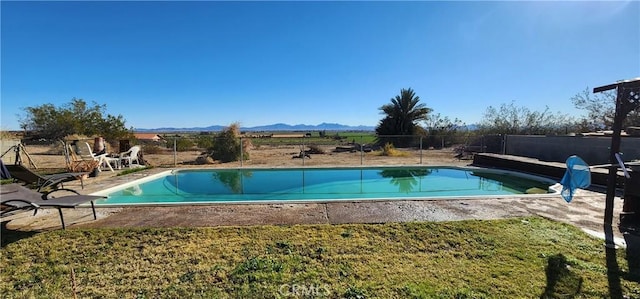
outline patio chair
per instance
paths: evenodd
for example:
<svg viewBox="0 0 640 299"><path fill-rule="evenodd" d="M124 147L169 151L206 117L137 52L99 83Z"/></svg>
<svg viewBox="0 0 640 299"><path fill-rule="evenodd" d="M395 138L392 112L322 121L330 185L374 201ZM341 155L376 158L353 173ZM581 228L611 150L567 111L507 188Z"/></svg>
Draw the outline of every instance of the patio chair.
<svg viewBox="0 0 640 299"><path fill-rule="evenodd" d="M4 165L9 172L11 178L28 184L32 184L38 187L37 191L40 192L47 188L58 189L59 186L64 187L63 183L79 179L81 182L81 187L84 188L83 176L89 173L84 172L72 172L44 175L33 172L29 169L21 165Z"/></svg>
<svg viewBox="0 0 640 299"><path fill-rule="evenodd" d="M112 165L113 162L117 169L118 167L119 169L119 163L120 159L116 158L108 157L106 152L101 154L95 154L92 149L88 142L85 142L86 148L82 150L81 149L81 153L86 151L86 152L90 158L91 157L96 160L99 161L99 165L102 167L106 167L111 170L109 171L114 171Z"/></svg>
<svg viewBox="0 0 640 299"><path fill-rule="evenodd" d="M90 145L86 141L82 144L77 144L75 151L71 150L72 155L74 161L98 161L97 165L101 167L107 167L110 171L114 171L113 166L112 168L111 162L118 166L119 159L115 158L107 157L107 153L98 155L94 154ZM101 171L100 167L98 170Z"/></svg>
<svg viewBox="0 0 640 299"><path fill-rule="evenodd" d="M70 172L91 172L95 169L99 167L100 161L93 158L94 157L85 159L77 154L72 145L68 144L64 144L65 152L65 158L67 166Z"/></svg>
<svg viewBox="0 0 640 299"><path fill-rule="evenodd" d="M38 210L42 208L54 208L58 210L63 230L66 229L62 209L65 208L75 208L80 205L85 203L90 202L92 208L94 220L97 219L94 203L93 201L98 199L105 198L101 196L81 195L76 191L69 189L60 189L44 194L14 183L10 184L0 185L0 203L3 207L0 216L4 217L6 215L13 214L18 212L34 210L34 215L36 215ZM58 197L53 197L52 193L65 190L77 194L75 195L70 195Z"/></svg>
<svg viewBox="0 0 640 299"><path fill-rule="evenodd" d="M120 162L124 165L122 162L126 162L129 168L131 168L135 162L136 165L141 166L138 155L141 146L137 145L132 147L128 150L128 151L120 153L119 158L120 156Z"/></svg>

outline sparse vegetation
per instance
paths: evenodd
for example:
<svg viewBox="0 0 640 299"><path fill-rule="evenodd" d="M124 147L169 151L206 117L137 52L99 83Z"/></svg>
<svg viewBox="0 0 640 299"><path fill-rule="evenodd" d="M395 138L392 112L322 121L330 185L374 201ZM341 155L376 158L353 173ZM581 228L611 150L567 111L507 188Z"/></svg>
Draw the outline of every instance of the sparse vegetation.
<svg viewBox="0 0 640 299"><path fill-rule="evenodd" d="M185 137L180 137L175 140L176 151L182 152L185 151L189 151L194 150L194 146L195 146L194 142L189 138ZM171 141L166 144L169 146L173 149L173 141Z"/></svg>
<svg viewBox="0 0 640 299"><path fill-rule="evenodd" d="M569 116L560 112L552 113L548 107L543 111L534 111L524 106L520 107L516 106L515 101L508 104L501 104L498 108L491 106L487 108L479 125L479 129L482 134L504 134L527 135L562 134L574 131L575 125L575 121Z"/></svg>
<svg viewBox="0 0 640 299"><path fill-rule="evenodd" d="M11 132L3 130L0 130L0 139L7 140L18 139L18 137L11 133Z"/></svg>
<svg viewBox="0 0 640 299"><path fill-rule="evenodd" d="M316 145L309 145L309 150L305 151L309 154L325 154L325 151L320 146Z"/></svg>
<svg viewBox="0 0 640 299"><path fill-rule="evenodd" d="M594 94L592 94L590 89L586 88L585 90L571 98L572 102L577 109L585 110L587 114L581 117L578 121L577 126L580 131L585 132L600 130L612 130L615 113L616 94L614 91L610 91ZM622 125L623 129L629 126L640 126L640 111L634 110L627 115Z"/></svg>
<svg viewBox="0 0 640 299"><path fill-rule="evenodd" d="M382 152L381 150L380 155L384 156L393 157L404 157L408 156L408 153L397 150L392 143L387 143L382 147Z"/></svg>
<svg viewBox="0 0 640 299"><path fill-rule="evenodd" d="M464 128L465 124L457 118L453 120L446 116L442 116L439 113L434 115L429 115L428 119L427 119L425 128L427 135L423 139L423 147L427 148L431 147L436 148L440 148L449 147L458 142L462 134L459 134L466 131Z"/></svg>
<svg viewBox="0 0 640 299"><path fill-rule="evenodd" d="M159 146L155 144L143 144L142 147L142 151L147 154L159 154L165 152L165 150Z"/></svg>
<svg viewBox="0 0 640 299"><path fill-rule="evenodd" d="M488 221L479 221L330 225L258 226L200 228L74 229L24 234L3 232L0 253L1 271L0 290L4 298L73 298L72 273L73 269L77 297L175 298L188 297L217 298L259 298L306 297L292 292L294 288L320 291L322 296L333 298L540 298L544 295L576 294L576 298L607 298L618 291L628 298L637 298L640 294L638 278L629 272L626 253L622 248L616 251L617 270L608 270L602 241L588 236L575 227L535 217ZM612 293L609 288L609 280L619 281ZM575 281L582 281L578 289Z"/></svg>
<svg viewBox="0 0 640 299"><path fill-rule="evenodd" d="M234 123L219 133L212 146L210 155L213 159L218 160L224 163L229 162L238 161L242 158L246 160L249 159L249 150L251 147L251 140L247 138L239 139L240 135L239 124Z"/></svg>

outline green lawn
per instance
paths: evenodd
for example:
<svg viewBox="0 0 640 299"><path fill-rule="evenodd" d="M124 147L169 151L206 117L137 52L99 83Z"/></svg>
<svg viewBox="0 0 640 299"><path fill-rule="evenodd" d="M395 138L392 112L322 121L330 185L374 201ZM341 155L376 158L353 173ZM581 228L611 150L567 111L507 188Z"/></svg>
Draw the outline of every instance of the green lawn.
<svg viewBox="0 0 640 299"><path fill-rule="evenodd" d="M619 271L608 272L603 241L591 238L575 227L539 218L534 217L491 221L470 221L427 223L273 226L149 229L71 229L28 235L3 232L1 253L2 269L0 292L5 297L74 298L73 283L79 298L104 297L145 298L292 298L315 297L344 298L539 298L543 295L560 298L570 298L573 293L579 298L603 298L620 292L632 298L640 297L638 278L629 274L624 250L615 251ZM620 286L610 293L609 283Z"/></svg>

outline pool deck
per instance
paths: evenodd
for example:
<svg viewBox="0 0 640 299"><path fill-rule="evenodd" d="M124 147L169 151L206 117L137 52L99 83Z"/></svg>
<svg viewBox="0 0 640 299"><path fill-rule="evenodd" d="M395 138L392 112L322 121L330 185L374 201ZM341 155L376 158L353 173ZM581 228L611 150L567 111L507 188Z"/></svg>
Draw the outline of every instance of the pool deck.
<svg viewBox="0 0 640 299"><path fill-rule="evenodd" d="M104 208L97 207L98 220L93 220L92 214L89 208L66 209L63 212L68 229L79 228L163 227L197 227L251 225L344 224L342 223L372 223L426 221L485 220L536 215L576 226L595 236L604 236L604 223L605 194L591 190L579 190L572 201L568 203L559 195L492 197L465 199L447 199L306 203L260 204L225 204ZM34 216L32 212L19 213L2 219L6 224L6 229L25 231L43 231L61 228L58 213L55 209L44 209ZM81 190L79 181L64 184L84 194L88 194L168 170L164 168L156 168L122 176L115 176L115 173L103 172L97 177L85 180L85 188ZM623 234L617 226L622 208L622 199L616 196L614 207L614 217L612 230L617 244L624 245L627 234Z"/></svg>

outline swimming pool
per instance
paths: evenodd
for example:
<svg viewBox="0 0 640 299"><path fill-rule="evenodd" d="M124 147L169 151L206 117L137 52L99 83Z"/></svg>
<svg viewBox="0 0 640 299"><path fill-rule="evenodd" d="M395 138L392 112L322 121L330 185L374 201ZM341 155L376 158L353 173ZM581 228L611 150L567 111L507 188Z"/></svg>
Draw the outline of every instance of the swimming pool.
<svg viewBox="0 0 640 299"><path fill-rule="evenodd" d="M368 167L364 168L303 168L267 169L200 169L167 171L157 175L96 193L98 195L108 195L107 199L96 201L97 205L189 204L206 203L248 203L353 200L378 200L411 199L489 196L498 196L533 193L553 193L550 188L555 182L547 179L510 172L485 169L450 167Z"/></svg>

